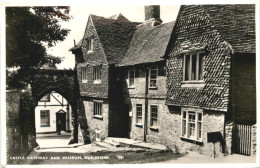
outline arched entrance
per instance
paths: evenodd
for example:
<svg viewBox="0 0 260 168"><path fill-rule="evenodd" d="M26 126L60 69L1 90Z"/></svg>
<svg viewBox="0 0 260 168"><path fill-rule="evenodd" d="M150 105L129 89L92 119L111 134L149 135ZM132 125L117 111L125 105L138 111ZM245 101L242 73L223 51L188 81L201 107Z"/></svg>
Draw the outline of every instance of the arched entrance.
<svg viewBox="0 0 260 168"><path fill-rule="evenodd" d="M70 124L66 123L64 127L68 128L69 126L71 133L71 138L69 142L70 144L79 142L78 141L78 133L77 110L77 101L79 93L78 88L78 82L76 76L76 72L72 70L36 70L34 73L34 77L32 83L32 94L34 101L34 109L36 109L39 100L40 101L46 95L53 92L59 93L61 95L67 100L68 104L70 104L71 108L72 109L68 111L71 113L70 118ZM32 129L32 134L36 137L35 113L33 113L30 117L30 119L32 119L31 125ZM47 112L42 112L43 118L47 116L48 116ZM56 132L56 121L54 125L54 129ZM62 113L57 110L55 113L55 120L56 118L56 114L57 112ZM48 125L48 119L46 119L46 123L42 123ZM58 118L62 116L62 114L58 114ZM65 111L67 110L62 110Z"/></svg>

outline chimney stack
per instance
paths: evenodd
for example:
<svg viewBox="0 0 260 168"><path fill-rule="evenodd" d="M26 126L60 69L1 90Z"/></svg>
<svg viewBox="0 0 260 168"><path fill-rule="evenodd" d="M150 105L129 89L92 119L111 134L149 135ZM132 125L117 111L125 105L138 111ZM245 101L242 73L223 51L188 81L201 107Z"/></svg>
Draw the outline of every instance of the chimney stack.
<svg viewBox="0 0 260 168"><path fill-rule="evenodd" d="M160 18L160 5L148 5L150 6L145 6L145 21L156 21L161 23L162 21Z"/></svg>

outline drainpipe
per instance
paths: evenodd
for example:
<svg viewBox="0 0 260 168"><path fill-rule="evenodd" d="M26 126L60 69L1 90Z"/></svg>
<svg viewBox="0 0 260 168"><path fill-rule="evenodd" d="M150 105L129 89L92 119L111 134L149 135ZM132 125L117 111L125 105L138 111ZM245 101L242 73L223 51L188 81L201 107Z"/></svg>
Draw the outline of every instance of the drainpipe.
<svg viewBox="0 0 260 168"><path fill-rule="evenodd" d="M145 113L144 128L144 142L146 142L147 129L147 125L148 121L147 122L148 114L148 97L147 99L148 91L148 76L149 74L148 67L144 66L145 74Z"/></svg>

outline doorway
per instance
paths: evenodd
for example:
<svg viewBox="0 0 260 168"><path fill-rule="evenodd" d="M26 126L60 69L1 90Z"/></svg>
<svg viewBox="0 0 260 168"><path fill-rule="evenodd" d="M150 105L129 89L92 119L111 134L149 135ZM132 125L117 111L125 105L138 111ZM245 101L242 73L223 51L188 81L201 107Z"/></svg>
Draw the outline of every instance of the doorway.
<svg viewBox="0 0 260 168"><path fill-rule="evenodd" d="M61 131L66 131L66 113L61 111L62 112L57 112L56 115L56 129L58 132L58 124L60 124Z"/></svg>

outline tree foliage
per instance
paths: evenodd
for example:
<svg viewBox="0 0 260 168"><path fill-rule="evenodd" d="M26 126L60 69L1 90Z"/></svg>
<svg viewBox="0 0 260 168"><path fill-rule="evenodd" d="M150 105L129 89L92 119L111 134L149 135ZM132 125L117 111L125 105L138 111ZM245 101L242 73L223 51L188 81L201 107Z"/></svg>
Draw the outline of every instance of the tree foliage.
<svg viewBox="0 0 260 168"><path fill-rule="evenodd" d="M68 21L72 18L69 14L70 10L70 7L64 6L59 6L55 7L6 7L6 63L7 67L18 67L20 68L17 72L13 73L8 73L7 78L7 83L10 88L22 88L32 81L32 69L37 69L41 67L47 67L53 69L57 66L54 65L61 62L61 58L53 56L47 54L46 48L55 46L57 42L63 41L66 37L70 31L70 30L63 28L60 24L61 21Z"/></svg>
<svg viewBox="0 0 260 168"><path fill-rule="evenodd" d="M69 15L70 7L57 6L59 7L7 7L6 10L6 52L7 67L18 66L22 68L38 67L46 61L45 57L47 56L46 47L53 47L56 43L65 39L68 34L70 30L62 28L60 24L61 21L67 21L72 17ZM50 63L59 63L60 61L56 58L52 61L49 57Z"/></svg>

